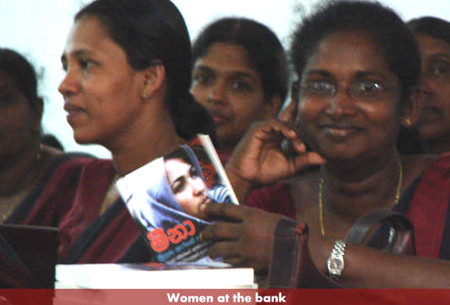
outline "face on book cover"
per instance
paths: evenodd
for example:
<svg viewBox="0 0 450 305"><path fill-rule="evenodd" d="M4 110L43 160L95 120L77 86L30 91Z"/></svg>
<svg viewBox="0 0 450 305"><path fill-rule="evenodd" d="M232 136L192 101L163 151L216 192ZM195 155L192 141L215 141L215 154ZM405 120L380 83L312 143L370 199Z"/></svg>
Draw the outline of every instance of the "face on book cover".
<svg viewBox="0 0 450 305"><path fill-rule="evenodd" d="M207 196L207 188L205 183L195 166L194 166L180 158L174 158L165 160L166 175L170 186L175 198L180 206L184 209L186 213L195 217L202 218L202 214L200 211L200 206L210 201L210 200Z"/></svg>

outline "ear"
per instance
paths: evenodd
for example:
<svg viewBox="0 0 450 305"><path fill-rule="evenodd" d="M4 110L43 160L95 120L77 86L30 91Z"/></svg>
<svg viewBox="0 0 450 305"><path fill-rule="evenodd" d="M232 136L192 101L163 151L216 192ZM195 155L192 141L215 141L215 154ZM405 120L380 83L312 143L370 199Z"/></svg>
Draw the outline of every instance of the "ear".
<svg viewBox="0 0 450 305"><path fill-rule="evenodd" d="M36 108L35 112L37 120L40 122L41 122L43 114L44 104L43 98L39 97L38 97L36 101Z"/></svg>
<svg viewBox="0 0 450 305"><path fill-rule="evenodd" d="M421 90L417 88L416 87L411 94L409 99L409 103L404 107L402 118L402 125L407 128L409 128L416 124L418 120L422 103L423 99L423 95Z"/></svg>
<svg viewBox="0 0 450 305"><path fill-rule="evenodd" d="M141 99L146 99L152 96L156 93L161 91L164 86L165 82L165 67L161 64L155 64L144 70L144 76L142 84L141 91L140 95Z"/></svg>
<svg viewBox="0 0 450 305"><path fill-rule="evenodd" d="M44 106L44 102L42 98L38 97L34 102L35 104L32 110L32 116L34 119L30 122L33 124L33 128L40 134L41 130L41 122L43 115Z"/></svg>

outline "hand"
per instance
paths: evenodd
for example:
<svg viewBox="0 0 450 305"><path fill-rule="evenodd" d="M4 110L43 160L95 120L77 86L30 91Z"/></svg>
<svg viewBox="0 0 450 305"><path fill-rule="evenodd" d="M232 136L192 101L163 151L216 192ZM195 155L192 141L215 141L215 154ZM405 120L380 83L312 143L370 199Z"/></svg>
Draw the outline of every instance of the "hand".
<svg viewBox="0 0 450 305"><path fill-rule="evenodd" d="M295 104L298 102L292 99L291 99L290 103L279 113L278 118L279 120L289 122L293 122L296 120L297 112L297 106L299 106Z"/></svg>
<svg viewBox="0 0 450 305"><path fill-rule="evenodd" d="M321 156L314 152L307 152L306 147L302 139L298 136L292 123L275 120L268 120L254 123L239 143L233 152L232 156L226 167L227 173L231 181L237 184L241 182L253 185L261 185L273 183L281 179L289 177L308 166L324 164L325 160ZM281 142L284 138L290 141L296 154L290 155L286 155L281 149Z"/></svg>
<svg viewBox="0 0 450 305"><path fill-rule="evenodd" d="M249 266L254 268L256 273L262 273L267 272L272 248L275 229L277 224L283 216L276 214L266 212L262 210L233 204L220 204L212 202L202 207L204 212L210 217L221 218L215 224L208 226L202 231L201 236L202 240L208 240L217 241L209 248L209 256L213 258L222 257L226 263L236 266Z"/></svg>

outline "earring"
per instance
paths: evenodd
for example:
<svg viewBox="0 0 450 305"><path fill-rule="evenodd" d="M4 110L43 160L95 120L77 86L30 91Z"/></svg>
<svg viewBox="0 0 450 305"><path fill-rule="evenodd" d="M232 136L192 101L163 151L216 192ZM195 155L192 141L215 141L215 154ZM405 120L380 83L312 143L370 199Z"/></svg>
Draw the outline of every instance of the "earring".
<svg viewBox="0 0 450 305"><path fill-rule="evenodd" d="M146 99L147 98L149 94L148 95L148 91L147 89L143 89L140 95L140 96L142 99Z"/></svg>
<svg viewBox="0 0 450 305"><path fill-rule="evenodd" d="M412 126L412 122L411 118L408 117L403 120L403 124L406 128L410 128Z"/></svg>

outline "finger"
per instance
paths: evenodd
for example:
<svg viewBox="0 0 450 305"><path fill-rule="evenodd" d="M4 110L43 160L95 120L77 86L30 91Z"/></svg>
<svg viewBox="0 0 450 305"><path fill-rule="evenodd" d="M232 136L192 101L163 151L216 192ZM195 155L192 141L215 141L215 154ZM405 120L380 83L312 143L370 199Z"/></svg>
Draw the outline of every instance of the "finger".
<svg viewBox="0 0 450 305"><path fill-rule="evenodd" d="M237 242L227 241L219 241L215 243L208 249L208 256L212 258L222 258L227 259L237 257L239 256Z"/></svg>
<svg viewBox="0 0 450 305"><path fill-rule="evenodd" d="M241 224L232 223L228 222L223 222L219 221L212 225L205 227L202 231L200 236L201 240L235 240L239 239L241 230Z"/></svg>
<svg viewBox="0 0 450 305"><path fill-rule="evenodd" d="M297 168L305 168L311 166L324 164L327 161L317 153L315 152L308 152L306 153L298 156L295 160L295 164Z"/></svg>
<svg viewBox="0 0 450 305"><path fill-rule="evenodd" d="M222 203L222 204L211 202L200 207L201 212L214 217L218 217L222 219L227 219L241 221L243 215L245 207L229 203Z"/></svg>
<svg viewBox="0 0 450 305"><path fill-rule="evenodd" d="M278 116L279 119L283 121L291 121L295 120L296 104L296 102L295 101L291 99L291 100L289 103L282 111Z"/></svg>
<svg viewBox="0 0 450 305"><path fill-rule="evenodd" d="M230 257L224 258L224 262L236 267L245 267L250 266L247 259L245 259L239 256L235 257Z"/></svg>

